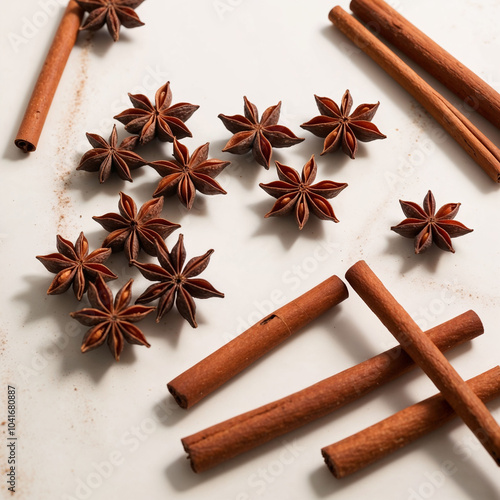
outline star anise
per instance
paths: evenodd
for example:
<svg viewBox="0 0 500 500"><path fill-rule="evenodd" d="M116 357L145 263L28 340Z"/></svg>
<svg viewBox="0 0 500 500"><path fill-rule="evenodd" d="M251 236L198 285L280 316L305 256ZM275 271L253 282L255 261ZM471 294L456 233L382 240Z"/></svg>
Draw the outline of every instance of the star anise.
<svg viewBox="0 0 500 500"><path fill-rule="evenodd" d="M407 219L404 220L396 226L391 227L392 230L401 235L408 238L414 238L415 250L416 254L422 253L430 247L433 242L441 249L455 253L455 251L452 246L451 238L462 236L473 231L454 219L460 207L460 203L450 203L443 206L436 212L436 206L435 199L430 189L424 199L423 208L416 203L400 200L401 207Z"/></svg>
<svg viewBox="0 0 500 500"><path fill-rule="evenodd" d="M84 170L90 172L99 172L99 179L100 183L105 182L109 177L113 169L121 179L132 182L130 171L146 165L148 163L138 155L132 151L136 146L139 140L138 136L127 137L117 147L117 137L116 126L114 126L108 142L99 135L87 133L86 135L93 148L83 155L79 164L76 170Z"/></svg>
<svg viewBox="0 0 500 500"><path fill-rule="evenodd" d="M137 344L151 347L139 328L132 324L141 320L155 309L152 307L137 305L128 306L131 299L131 290L133 279L129 280L118 292L113 302L113 294L100 275L94 284L90 282L87 296L92 307L70 313L72 317L84 325L93 327L88 330L83 339L81 349L82 353L95 349L106 341L117 362L124 347L124 340L132 344Z"/></svg>
<svg viewBox="0 0 500 500"><path fill-rule="evenodd" d="M162 177L152 197L168 196L177 192L178 198L188 210L192 207L197 190L206 195L226 194L225 190L214 180L230 162L216 159L208 159L209 143L199 147L190 156L187 148L174 138L174 153L175 161L155 161L150 164Z"/></svg>
<svg viewBox="0 0 500 500"><path fill-rule="evenodd" d="M197 327L195 316L196 308L193 297L203 299L214 297L224 298L224 294L216 290L208 281L194 277L199 275L208 265L213 250L207 251L204 255L192 258L184 267L186 253L183 241L182 233L170 254L163 248L159 246L157 250L157 257L161 266L154 264L141 263L133 261L133 263L148 280L159 282L148 287L144 293L135 302L140 304L147 303L159 299L157 307L157 322L172 308L175 300L176 306L181 315L190 323L192 327Z"/></svg>
<svg viewBox="0 0 500 500"><path fill-rule="evenodd" d="M299 230L303 228L307 221L311 212L320 219L338 222L333 209L327 199L337 196L341 191L347 187L347 183L339 183L328 180L321 181L316 184L312 184L316 177L317 171L317 165L313 155L303 168L301 177L295 169L276 161L277 172L280 180L265 184L260 183L260 187L273 197L278 198L271 210L264 217L287 215L294 211Z"/></svg>
<svg viewBox="0 0 500 500"><path fill-rule="evenodd" d="M180 139L186 137L192 137L191 133L184 123L189 119L199 106L186 103L179 103L171 106L172 98L172 93L170 89L170 82L168 82L156 92L154 106L145 95L139 94L134 95L128 94L134 108L130 108L113 117L125 125L128 132L140 134L140 143L145 144L149 142L155 137L164 142L173 142L174 138Z"/></svg>
<svg viewBox="0 0 500 500"><path fill-rule="evenodd" d="M218 114L227 129L235 135L228 141L223 150L235 154L244 154L251 150L256 161L268 170L272 154L272 147L280 148L287 147L297 144L305 139L297 137L290 129L282 125L278 125L281 105L281 100L277 105L267 108L264 112L259 122L258 108L244 97L244 110L245 116L240 115L228 116L222 114Z"/></svg>
<svg viewBox="0 0 500 500"><path fill-rule="evenodd" d="M354 159L358 148L358 141L366 142L386 138L371 121L378 108L379 104L363 104L358 106L353 113L349 115L353 102L349 90L346 90L342 98L340 109L332 99L315 96L320 115L301 125L305 129L320 137L325 138L322 154L333 152L342 147L343 152Z"/></svg>
<svg viewBox="0 0 500 500"><path fill-rule="evenodd" d="M120 26L122 25L127 28L133 28L145 25L139 18L133 9L137 8L144 0L76 0L80 7L90 13L79 30L88 30L95 31L100 29L106 24L109 32L115 42L119 39Z"/></svg>
<svg viewBox="0 0 500 500"><path fill-rule="evenodd" d="M124 193L120 192L120 200L118 206L120 213L108 213L102 216L96 216L92 217L110 233L101 245L105 248L110 248L114 253L123 250L129 262L136 259L142 247L149 255L156 255L156 245L165 246L164 239L181 226L159 217L163 207L163 198L148 200L137 213L137 207L133 199Z"/></svg>
<svg viewBox="0 0 500 500"><path fill-rule="evenodd" d="M69 241L57 234L57 249L60 253L54 253L43 256L36 257L50 272L57 273L46 293L50 295L64 293L72 285L77 301L81 299L90 282L95 280L99 276L107 280L114 279L118 277L108 269L103 263L111 255L111 249L101 248L94 251L89 254L88 241L82 231L74 245Z"/></svg>

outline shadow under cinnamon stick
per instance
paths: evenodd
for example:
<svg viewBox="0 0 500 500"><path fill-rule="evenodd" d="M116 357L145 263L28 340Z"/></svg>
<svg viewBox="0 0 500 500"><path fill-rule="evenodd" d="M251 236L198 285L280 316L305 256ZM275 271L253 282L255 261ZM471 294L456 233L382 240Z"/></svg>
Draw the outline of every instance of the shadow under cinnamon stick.
<svg viewBox="0 0 500 500"><path fill-rule="evenodd" d="M329 12L329 19L342 33L371 58L388 74L422 105L464 150L487 174L495 182L500 183L500 149L490 140L461 113L455 108L383 43L357 20L346 12L338 5Z"/></svg>
<svg viewBox="0 0 500 500"><path fill-rule="evenodd" d="M441 427L457 416L453 409L446 401L442 395L438 394L398 412L391 416L357 433L326 447L321 450L323 457L328 468L337 479L343 478L368 466L395 451L406 446L421 437ZM468 385L483 402L489 402L500 395L500 367L498 366L468 381Z"/></svg>
<svg viewBox="0 0 500 500"><path fill-rule="evenodd" d="M352 402L415 367L413 361L399 345L389 350L291 395L225 421L182 439L182 443L195 472L206 471L227 460L318 419ZM483 333L482 323L474 311L469 311L428 331L427 335L443 351L459 345L474 338Z"/></svg>
<svg viewBox="0 0 500 500"><path fill-rule="evenodd" d="M347 286L336 276L332 276L307 292L269 315L225 345L183 373L167 384L169 390L178 404L183 408L189 408L201 400L293 334L332 307L340 303L348 297Z"/></svg>
<svg viewBox="0 0 500 500"><path fill-rule="evenodd" d="M84 11L74 0L70 0L61 20L31 96L14 142L16 146L26 153L35 151L54 96L68 59L77 38Z"/></svg>

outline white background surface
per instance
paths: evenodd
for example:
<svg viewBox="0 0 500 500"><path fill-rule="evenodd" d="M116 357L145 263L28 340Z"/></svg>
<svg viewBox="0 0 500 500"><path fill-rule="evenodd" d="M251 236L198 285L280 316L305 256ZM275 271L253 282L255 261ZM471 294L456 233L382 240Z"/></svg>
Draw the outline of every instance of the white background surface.
<svg viewBox="0 0 500 500"><path fill-rule="evenodd" d="M499 469L464 425L456 422L348 479L336 481L323 464L320 449L436 392L422 373L412 373L330 416L199 476L191 472L179 439L225 419L294 392L391 347L395 341L353 291L346 303L326 314L189 412L178 409L166 390L167 382L269 312L335 273L342 277L349 266L363 257L424 329L473 308L484 321L486 334L447 355L465 379L499 364L498 188L438 126L415 101L331 26L326 16L334 3L327 1L146 1L137 11L146 27L121 31L121 42L114 44L103 30L91 38L81 34L64 73L36 153L26 156L15 149L12 142L33 85L57 25L59 13L44 13L42 0L28 0L3 4L1 23L2 72L0 238L2 269L0 422L6 418L6 384L16 385L18 409L18 471L16 499L199 499L369 499L400 500L424 498L489 500L500 497ZM126 345L120 363L115 363L106 346L82 356L79 349L85 328L69 318L68 313L81 307L71 295L45 296L52 277L34 257L55 251L56 233L74 242L82 229L95 249L108 234L90 217L116 211L120 189L142 204L149 199L160 177L148 167L135 172L133 185L113 179L100 186L95 175L74 170L87 148L85 131L110 136L114 115L128 107L127 92L143 92L149 95L170 79L174 102L187 101L201 106L187 124L194 136L184 141L190 150L210 140L210 156L234 161L218 179L228 192L227 196L198 197L189 214L173 199L166 201L163 216L181 224L189 258L214 247L212 261L202 276L227 295L225 299L197 300L199 329L193 330L174 310L157 326L150 317L141 324L152 348ZM267 171L247 158L220 153L230 135L216 115L242 113L244 94L262 110L283 100L282 123L307 140L294 148L275 150L273 158L300 170L312 153L319 155L323 141L298 127L317 114L313 93L339 100L348 87L356 105L381 100L374 122L389 138L360 146L355 162L340 153L319 158L318 180L327 178L350 184L332 203L340 224L311 220L300 234L293 219L262 219L274 201L257 186L276 179L274 167ZM398 10L500 91L498 20L500 4L492 0L399 1ZM398 198L420 202L431 188L438 203L463 202L457 218L475 231L454 241L455 255L436 249L416 257L411 243L388 229L403 219ZM132 275L136 297L149 283L118 254L107 262L121 278L111 284L115 292ZM150 160L170 157L172 145L156 143L138 151ZM0 434L1 498L8 498L4 476L5 426ZM475 115L470 117L498 144L500 133ZM291 463L279 462L285 446L295 446L296 455ZM121 457L120 466L96 472L111 457ZM446 460L454 464L452 477L439 473ZM500 420L500 403L489 405ZM177 231L167 241L170 246L177 240ZM440 85L436 87L460 106Z"/></svg>

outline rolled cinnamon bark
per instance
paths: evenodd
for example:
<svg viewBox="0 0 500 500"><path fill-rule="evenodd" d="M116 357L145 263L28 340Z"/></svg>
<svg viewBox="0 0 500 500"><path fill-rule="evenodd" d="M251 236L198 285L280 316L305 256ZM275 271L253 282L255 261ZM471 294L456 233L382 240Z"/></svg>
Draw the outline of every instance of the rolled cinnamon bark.
<svg viewBox="0 0 500 500"><path fill-rule="evenodd" d="M329 19L339 30L372 59L424 107L478 165L496 182L500 182L500 149L464 116L407 65L358 21L346 12L338 5L329 12Z"/></svg>
<svg viewBox="0 0 500 500"><path fill-rule="evenodd" d="M332 276L304 294L272 313L225 345L168 383L167 387L181 408L189 408L219 387L297 331L332 307L346 299L348 294L345 284L336 276Z"/></svg>
<svg viewBox="0 0 500 500"><path fill-rule="evenodd" d="M500 127L500 94L483 80L411 23L383 0L351 0L350 7L353 13L365 23L369 23L388 41L421 66L425 70L497 127Z"/></svg>
<svg viewBox="0 0 500 500"><path fill-rule="evenodd" d="M55 93L71 51L76 41L79 29L84 12L74 0L70 0L62 18L33 91L15 140L15 145L26 153L35 151Z"/></svg>
<svg viewBox="0 0 500 500"><path fill-rule="evenodd" d="M405 310L394 298L364 261L359 261L347 271L346 278L353 288L399 342L405 350L429 377L440 391L450 405L477 437L498 465L500 465L500 427L484 404L450 364L434 343L422 331Z"/></svg>
<svg viewBox="0 0 500 500"><path fill-rule="evenodd" d="M302 390L278 400L215 425L183 439L182 443L195 472L202 472L236 456L320 418L361 397L415 367L413 360L397 345L393 348ZM469 311L426 332L429 337L441 350L445 351L483 334L483 326L478 316L473 311Z"/></svg>
<svg viewBox="0 0 500 500"><path fill-rule="evenodd" d="M414 441L419 438L439 428L457 416L453 409L442 395L438 394L400 411L388 418L338 442L321 449L327 467L338 480L367 466ZM484 403L500 396L500 367L496 366L490 370L468 381L467 385Z"/></svg>

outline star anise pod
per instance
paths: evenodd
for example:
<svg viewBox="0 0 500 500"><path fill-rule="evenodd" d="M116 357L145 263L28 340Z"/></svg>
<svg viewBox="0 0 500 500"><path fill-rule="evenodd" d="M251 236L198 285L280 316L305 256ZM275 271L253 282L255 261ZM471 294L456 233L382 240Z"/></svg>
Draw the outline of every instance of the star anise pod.
<svg viewBox="0 0 500 500"><path fill-rule="evenodd" d="M79 164L76 170L84 170L90 172L99 172L99 179L100 183L106 182L113 170L116 172L121 179L132 182L130 171L146 165L148 163L137 154L132 151L136 146L139 140L138 136L126 137L118 147L117 142L117 135L116 126L114 126L108 142L99 135L87 133L86 135L93 148L83 155Z"/></svg>
<svg viewBox="0 0 500 500"><path fill-rule="evenodd" d="M278 125L281 105L281 100L277 105L267 108L264 112L260 121L256 106L249 101L244 96L244 112L245 116L240 115L228 116L222 114L218 114L227 129L235 135L228 141L223 150L235 154L244 154L251 150L256 161L268 170L272 154L272 147L280 148L287 147L297 144L305 139L297 137L290 129L282 125Z"/></svg>
<svg viewBox="0 0 500 500"><path fill-rule="evenodd" d="M193 137L185 123L200 106L187 103L179 103L171 106L172 98L172 93L170 89L170 82L168 82L156 92L154 106L145 95L139 94L134 95L128 94L134 108L130 108L113 117L124 124L127 131L131 133L140 133L140 143L145 144L151 141L155 137L164 142L173 142L174 138L180 139L186 137Z"/></svg>
<svg viewBox="0 0 500 500"><path fill-rule="evenodd" d="M175 161L155 161L150 164L162 177L152 197L168 196L177 192L178 198L188 210L192 207L197 190L206 195L226 194L225 190L214 180L230 162L216 159L208 159L209 143L199 147L190 156L187 147L174 139L174 153Z"/></svg>
<svg viewBox="0 0 500 500"><path fill-rule="evenodd" d="M150 255L156 255L156 245L165 246L164 239L181 226L159 217L163 207L163 198L149 200L137 212L137 207L133 199L124 193L120 192L120 200L118 206L120 213L110 213L100 216L94 216L93 219L99 223L110 233L101 245L105 248L109 248L114 252L124 250L126 256L129 261L137 259L141 247Z"/></svg>
<svg viewBox="0 0 500 500"><path fill-rule="evenodd" d="M124 340L132 344L137 344L151 347L139 328L133 324L141 320L155 309L152 307L137 305L128 306L131 299L131 290L133 279L129 280L118 292L113 302L113 294L100 275L94 284L90 282L87 296L92 307L69 313L72 317L84 325L93 327L88 330L83 339L81 349L82 353L95 349L106 341L117 362L124 347Z"/></svg>
<svg viewBox="0 0 500 500"><path fill-rule="evenodd" d="M317 171L317 165L313 155L303 168L301 177L295 169L276 161L277 172L280 180L265 184L260 183L260 187L273 197L278 198L271 210L264 217L287 215L294 211L299 230L303 228L307 221L311 212L320 219L338 222L333 209L327 199L337 196L341 191L347 187L347 183L339 183L328 180L321 181L316 184L312 184L316 177Z"/></svg>
<svg viewBox="0 0 500 500"><path fill-rule="evenodd" d="M80 7L90 13L79 30L88 30L95 31L100 29L106 24L109 32L115 42L119 39L120 26L122 25L127 28L133 28L145 25L139 18L133 9L137 8L144 0L76 0Z"/></svg>
<svg viewBox="0 0 500 500"><path fill-rule="evenodd" d="M301 125L305 129L320 137L325 138L322 154L333 152L342 147L343 152L354 159L358 148L358 141L366 142L386 138L371 121L378 108L379 104L360 104L351 115L350 113L353 102L350 93L347 89L342 98L340 109L331 98L315 96L320 115Z"/></svg>
<svg viewBox="0 0 500 500"><path fill-rule="evenodd" d="M90 282L95 280L99 275L106 280L115 279L118 277L102 263L111 255L111 249L101 248L94 251L89 254L88 241L82 231L74 245L69 241L57 234L57 249L60 253L54 253L43 256L36 257L50 272L57 273L46 293L50 295L64 293L72 285L77 301L81 299Z"/></svg>
<svg viewBox="0 0 500 500"><path fill-rule="evenodd" d="M213 250L207 251L204 255L192 258L184 267L186 253L183 241L183 235L181 234L176 244L170 252L159 246L157 250L157 257L161 266L154 264L141 263L133 261L133 263L148 280L159 282L148 287L144 293L135 302L140 304L149 303L159 298L157 312L157 322L172 308L175 300L176 306L181 315L190 323L192 327L197 327L195 316L196 308L193 297L203 299L214 297L224 298L224 294L216 290L208 281L194 277L199 275L208 265Z"/></svg>
<svg viewBox="0 0 500 500"><path fill-rule="evenodd" d="M436 212L436 206L435 199L431 191L429 190L423 201L423 208L413 202L400 200L401 207L407 219L404 220L396 226L390 228L400 235L409 238L414 238L415 252L417 254L424 252L434 243L441 249L446 251L455 252L452 245L451 238L459 237L473 231L458 221L452 220L456 217L461 203L450 203L443 206Z"/></svg>

